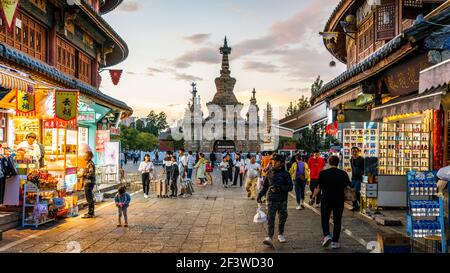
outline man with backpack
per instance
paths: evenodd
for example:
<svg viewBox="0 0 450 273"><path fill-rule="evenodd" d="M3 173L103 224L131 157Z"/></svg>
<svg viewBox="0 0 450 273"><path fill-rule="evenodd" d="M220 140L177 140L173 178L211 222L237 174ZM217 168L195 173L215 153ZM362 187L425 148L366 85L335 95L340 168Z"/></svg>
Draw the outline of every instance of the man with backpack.
<svg viewBox="0 0 450 273"><path fill-rule="evenodd" d="M306 186L309 181L310 177L310 173L308 165L299 154L295 157L296 161L292 165L289 171L292 179L294 181L295 187L297 205L296 209L301 210L305 209L304 203L305 197L305 190Z"/></svg>

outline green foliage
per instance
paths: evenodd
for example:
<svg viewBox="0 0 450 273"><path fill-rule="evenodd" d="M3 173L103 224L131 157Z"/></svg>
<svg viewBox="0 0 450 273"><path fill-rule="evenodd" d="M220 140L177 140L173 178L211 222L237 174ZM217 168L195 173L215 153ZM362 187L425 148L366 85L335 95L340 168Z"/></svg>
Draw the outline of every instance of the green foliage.
<svg viewBox="0 0 450 273"><path fill-rule="evenodd" d="M296 114L306 110L307 109L311 107L310 103L309 98L302 95L302 97L298 100L290 103L286 113L286 117L288 117ZM320 79L320 75L318 77L312 85L311 88L311 94L317 93L322 87L323 85L323 80Z"/></svg>
<svg viewBox="0 0 450 273"><path fill-rule="evenodd" d="M159 133L169 127L167 121L167 115L163 112L157 114L152 110L148 116L144 119L140 119L133 123L129 127L121 126L121 134L120 139L122 143L122 148L127 149L143 150L145 151L152 150L159 147Z"/></svg>

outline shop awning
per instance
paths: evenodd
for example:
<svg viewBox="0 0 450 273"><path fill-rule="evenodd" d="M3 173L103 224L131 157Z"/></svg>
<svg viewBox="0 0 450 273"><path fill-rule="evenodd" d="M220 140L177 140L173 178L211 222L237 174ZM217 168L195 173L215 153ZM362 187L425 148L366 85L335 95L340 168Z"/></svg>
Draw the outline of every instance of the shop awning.
<svg viewBox="0 0 450 273"><path fill-rule="evenodd" d="M300 113L293 116L288 117L284 119L280 120L279 125L288 128L292 130L297 130L308 126L322 120L327 118L328 114L327 109L327 102L322 102Z"/></svg>
<svg viewBox="0 0 450 273"><path fill-rule="evenodd" d="M362 87L361 85L360 85L356 87L347 92L346 92L342 95L330 101L330 109L335 109L340 106L338 105L344 104L351 101L356 100L359 95L363 92Z"/></svg>
<svg viewBox="0 0 450 273"><path fill-rule="evenodd" d="M29 89L30 88L34 88L35 82L7 67L2 65L0 65L0 87L7 89L15 89L24 91L28 91Z"/></svg>
<svg viewBox="0 0 450 273"><path fill-rule="evenodd" d="M447 92L447 87L441 86L441 87L430 89L425 92L421 94L416 93L406 96L397 98L381 106L372 109L371 120L379 120L385 117L404 114L424 111L429 110L439 110L442 98Z"/></svg>

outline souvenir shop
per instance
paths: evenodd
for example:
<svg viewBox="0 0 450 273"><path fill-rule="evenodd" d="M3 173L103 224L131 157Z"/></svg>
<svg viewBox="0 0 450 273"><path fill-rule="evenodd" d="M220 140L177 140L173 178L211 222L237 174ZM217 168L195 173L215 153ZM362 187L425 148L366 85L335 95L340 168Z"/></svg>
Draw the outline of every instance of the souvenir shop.
<svg viewBox="0 0 450 273"><path fill-rule="evenodd" d="M16 71L2 70L0 74L2 78L2 93L0 101L1 115L0 138L2 162L0 176L3 176L1 188L0 205L5 206L22 208L23 218L23 226L35 226L52 221L59 217L68 217L77 215L78 196L74 194L82 189L82 182L77 178L78 168L81 163L78 156L79 134L77 120L78 112L79 94L78 90L66 90L35 82ZM36 136L36 141L32 138L26 136Z"/></svg>

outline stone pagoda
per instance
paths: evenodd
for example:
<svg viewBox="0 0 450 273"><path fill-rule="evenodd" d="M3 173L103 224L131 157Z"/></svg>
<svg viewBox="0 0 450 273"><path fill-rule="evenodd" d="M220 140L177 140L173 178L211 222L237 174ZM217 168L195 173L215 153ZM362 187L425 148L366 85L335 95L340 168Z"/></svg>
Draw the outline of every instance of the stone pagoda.
<svg viewBox="0 0 450 273"><path fill-rule="evenodd" d="M257 130L260 122L259 117L259 109L256 98L256 91L254 88L250 103L251 107L247 113L246 118L242 118L241 111L245 105L238 101L234 93L234 88L237 80L231 76L229 57L233 48L228 46L227 38L225 37L224 44L220 49L220 54L222 54L222 64L220 73L220 77L215 79L216 93L212 101L206 104L210 115L204 119L200 108L200 99L195 84L193 84L192 98L186 111L183 126L185 132L190 132L190 139L185 139L185 145L187 150L205 152L220 152L226 151L260 152L263 141ZM205 124L213 120L218 109L222 109L223 117L222 121L223 127L223 132L214 131L214 140L208 140L203 136L199 138L201 134L200 130L200 126L194 126L200 122L204 128ZM227 138L227 134L230 130L234 131L232 139ZM231 114L227 116L227 109L231 109L235 110ZM238 130L245 133L243 138L239 137ZM251 128L257 128L252 131Z"/></svg>

